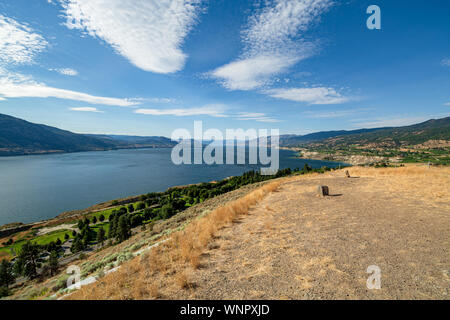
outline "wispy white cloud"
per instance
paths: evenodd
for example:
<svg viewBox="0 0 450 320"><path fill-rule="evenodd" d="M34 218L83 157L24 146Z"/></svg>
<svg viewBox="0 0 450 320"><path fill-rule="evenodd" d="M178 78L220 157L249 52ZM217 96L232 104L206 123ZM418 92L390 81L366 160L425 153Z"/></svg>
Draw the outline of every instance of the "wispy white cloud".
<svg viewBox="0 0 450 320"><path fill-rule="evenodd" d="M450 106L450 102L446 103L443 105Z"/></svg>
<svg viewBox="0 0 450 320"><path fill-rule="evenodd" d="M159 103L168 104L177 102L177 100L173 98L149 98L144 100L150 102L155 103Z"/></svg>
<svg viewBox="0 0 450 320"><path fill-rule="evenodd" d="M159 73L172 73L182 69L187 57L181 48L184 39L195 24L200 10L201 0L59 0L63 6L66 19L66 26L71 29L83 30L92 36L103 40L114 48L116 52L128 59L132 64L144 70Z"/></svg>
<svg viewBox="0 0 450 320"><path fill-rule="evenodd" d="M314 87L312 88L300 88L276 89L266 90L265 93L271 96L271 97L299 102L303 102L311 104L321 105L326 104L339 104L344 103L350 101L350 98L343 95L332 88L326 87Z"/></svg>
<svg viewBox="0 0 450 320"><path fill-rule="evenodd" d="M194 108L175 108L167 109L143 108L137 109L132 112L139 114L157 116L175 116L179 117L194 116L207 116L233 119L243 121L271 122L278 122L280 121L270 117L264 113L260 113L242 112L236 113L230 112L228 106L221 104L213 104Z"/></svg>
<svg viewBox="0 0 450 320"><path fill-rule="evenodd" d="M300 61L314 54L316 47L314 43L306 41L300 37L301 33L307 30L316 19L328 8L333 4L330 0L275 0L268 6L251 17L247 27L242 33L242 39L245 44L244 52L239 59L212 71L208 74L216 79L225 87L231 90L250 90L270 84L273 76L285 72Z"/></svg>
<svg viewBox="0 0 450 320"><path fill-rule="evenodd" d="M11 73L0 67L0 97L5 98L55 98L80 101L95 104L128 107L138 105L142 102L136 99L125 99L108 97L96 96L81 92L57 88L49 86L45 84L34 81L32 77L16 73Z"/></svg>
<svg viewBox="0 0 450 320"><path fill-rule="evenodd" d="M216 105L209 105L201 107L193 108L185 108L163 109L138 109L134 110L134 113L147 115L160 116L165 116L169 115L174 116L201 116L224 117L228 117L225 113L227 108L223 105L218 104Z"/></svg>
<svg viewBox="0 0 450 320"><path fill-rule="evenodd" d="M44 50L48 44L46 40L39 34L33 31L29 26L20 23L13 19L4 16L0 14L0 64L28 64L33 62L35 55Z"/></svg>
<svg viewBox="0 0 450 320"><path fill-rule="evenodd" d="M76 76L78 75L78 71L74 69L70 68L62 68L58 69L49 69L50 71L54 71L59 73L63 75L70 76Z"/></svg>
<svg viewBox="0 0 450 320"><path fill-rule="evenodd" d="M271 123L280 122L280 120L275 119L271 117L264 113L241 112L236 115L232 116L237 120L246 121L251 121L264 122Z"/></svg>
<svg viewBox="0 0 450 320"><path fill-rule="evenodd" d="M441 65L446 66L450 66L450 58L445 58L441 61Z"/></svg>
<svg viewBox="0 0 450 320"><path fill-rule="evenodd" d="M249 90L261 87L270 84L272 77L282 72L287 71L290 67L301 59L301 57L291 57L280 55L261 55L255 57L240 59L218 68L210 74L215 78L226 88L232 90Z"/></svg>
<svg viewBox="0 0 450 320"><path fill-rule="evenodd" d="M69 109L73 111L86 112L103 113L105 112L97 109L98 108L90 107L74 107Z"/></svg>

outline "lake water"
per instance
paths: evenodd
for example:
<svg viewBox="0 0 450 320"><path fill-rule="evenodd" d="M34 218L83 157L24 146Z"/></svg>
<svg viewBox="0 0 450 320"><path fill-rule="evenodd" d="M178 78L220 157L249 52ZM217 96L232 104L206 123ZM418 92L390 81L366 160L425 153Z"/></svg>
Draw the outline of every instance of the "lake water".
<svg viewBox="0 0 450 320"><path fill-rule="evenodd" d="M230 176L239 175L253 169L259 168L255 165L174 165L171 161L171 149L135 149L95 152L9 157L0 157L0 225L13 222L20 222L27 223L52 218L65 211L85 208L98 203L118 198L165 190L169 187L223 179ZM295 152L280 149L280 168L302 168L306 162L314 168L318 168L325 165L331 167L339 164L314 160L295 159Z"/></svg>

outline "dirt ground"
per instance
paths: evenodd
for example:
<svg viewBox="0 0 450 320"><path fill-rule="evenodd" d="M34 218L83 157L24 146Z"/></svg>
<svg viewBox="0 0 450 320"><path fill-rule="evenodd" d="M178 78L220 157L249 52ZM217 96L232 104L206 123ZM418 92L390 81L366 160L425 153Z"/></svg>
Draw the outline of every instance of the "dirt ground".
<svg viewBox="0 0 450 320"><path fill-rule="evenodd" d="M296 177L286 180L278 191L269 195L240 220L221 230L202 258L202 267L190 273L191 289L183 290L171 298L218 299L449 299L450 273L450 171L446 169L424 169L405 171L410 169L356 169L349 169L353 178L346 178L342 170L322 175ZM381 268L381 289L369 290L365 285L370 274L365 271L371 264ZM316 190L319 185L329 185L331 196L323 198L316 197Z"/></svg>

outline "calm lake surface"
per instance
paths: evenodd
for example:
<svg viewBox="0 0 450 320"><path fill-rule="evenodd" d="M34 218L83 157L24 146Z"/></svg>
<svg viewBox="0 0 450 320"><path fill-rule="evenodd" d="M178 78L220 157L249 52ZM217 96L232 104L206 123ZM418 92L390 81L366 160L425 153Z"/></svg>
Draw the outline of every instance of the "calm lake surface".
<svg viewBox="0 0 450 320"><path fill-rule="evenodd" d="M82 209L101 202L124 197L158 191L163 191L170 187L180 185L218 180L231 176L239 175L252 169L257 170L259 165L174 165L171 160L171 149L167 148L159 149L135 149L95 152L9 157L0 157L0 225L13 222L20 222L27 223L52 218L63 212L78 209ZM295 152L287 150L280 150L280 168L302 168L306 162L314 168L318 168L323 166L334 167L339 164L314 160L295 159Z"/></svg>

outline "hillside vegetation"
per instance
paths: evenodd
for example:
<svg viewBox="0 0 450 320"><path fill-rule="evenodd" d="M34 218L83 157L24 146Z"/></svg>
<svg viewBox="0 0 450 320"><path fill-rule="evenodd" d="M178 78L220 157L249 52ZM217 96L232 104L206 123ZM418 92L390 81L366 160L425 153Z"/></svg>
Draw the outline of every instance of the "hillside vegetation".
<svg viewBox="0 0 450 320"><path fill-rule="evenodd" d="M450 164L450 117L441 119L431 120L417 124L403 127L391 128L384 128L366 132L348 134L336 136L313 142L296 144L302 152L302 157L307 158L342 161L354 164L385 164L391 162L428 162L438 164Z"/></svg>
<svg viewBox="0 0 450 320"><path fill-rule="evenodd" d="M22 155L29 154L56 153L109 150L123 148L158 147L169 147L175 145L170 139L162 137L133 137L123 138L122 136L90 135L78 134L68 131L45 125L33 123L7 115L0 114L0 156Z"/></svg>
<svg viewBox="0 0 450 320"><path fill-rule="evenodd" d="M85 286L64 298L71 299L346 299L439 299L448 296L448 234L450 226L448 215L450 200L447 190L450 184L448 167L405 166L400 168L349 168L352 178L346 178L343 170L319 174L281 178L260 188L233 202L228 203L192 222L149 251L125 263L116 271L106 275L93 284ZM368 290L366 286L366 268L371 265L378 265L382 271L382 290ZM330 185L331 196L323 198L316 197L317 185Z"/></svg>

